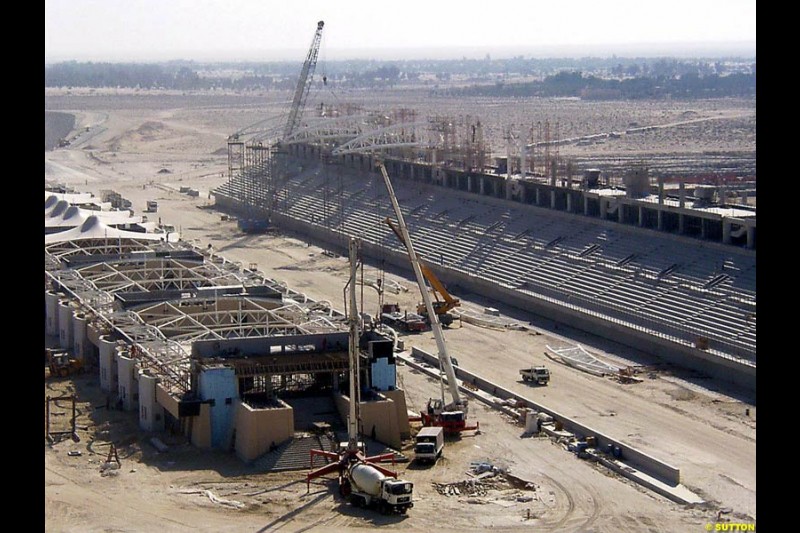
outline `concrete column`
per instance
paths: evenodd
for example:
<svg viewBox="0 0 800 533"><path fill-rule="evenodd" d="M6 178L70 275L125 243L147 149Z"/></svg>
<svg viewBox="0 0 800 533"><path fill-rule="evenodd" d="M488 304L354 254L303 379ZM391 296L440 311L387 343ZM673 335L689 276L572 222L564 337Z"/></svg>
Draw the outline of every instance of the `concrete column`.
<svg viewBox="0 0 800 533"><path fill-rule="evenodd" d="M572 212L572 195L568 193L566 195L566 208L567 212Z"/></svg>
<svg viewBox="0 0 800 533"><path fill-rule="evenodd" d="M638 226L641 227L644 225L644 210L642 206L638 206Z"/></svg>
<svg viewBox="0 0 800 533"><path fill-rule="evenodd" d="M88 354L89 342L87 336L87 319L85 313L78 311L73 313L72 321L73 325L73 353L75 357L85 363Z"/></svg>
<svg viewBox="0 0 800 533"><path fill-rule="evenodd" d="M583 213L584 215L588 215L588 210L589 200L587 196L585 194L583 197Z"/></svg>
<svg viewBox="0 0 800 533"><path fill-rule="evenodd" d="M607 219L608 205L608 201L606 198L600 197L599 202L600 218L604 220Z"/></svg>
<svg viewBox="0 0 800 533"><path fill-rule="evenodd" d="M59 293L51 290L45 293L46 315L46 335L55 336L59 335L58 318L59 312L59 308L58 304L59 300L65 296L63 293Z"/></svg>
<svg viewBox="0 0 800 533"><path fill-rule="evenodd" d="M663 177L659 177L658 180L658 201L659 205L663 205L664 201L664 184Z"/></svg>
<svg viewBox="0 0 800 533"><path fill-rule="evenodd" d="M680 234L684 234L685 230L685 215L681 212L678 216L678 231Z"/></svg>
<svg viewBox="0 0 800 533"><path fill-rule="evenodd" d="M706 229L707 224L707 220L703 218L700 219L701 234L701 238L705 239L707 235L707 227Z"/></svg>
<svg viewBox="0 0 800 533"><path fill-rule="evenodd" d="M731 244L731 222L727 220L723 219L722 222L722 227L723 233L722 242L725 244Z"/></svg>
<svg viewBox="0 0 800 533"><path fill-rule="evenodd" d="M412 163L408 166L410 166L410 178L413 182L415 179L415 175L416 165L413 163Z"/></svg>
<svg viewBox="0 0 800 533"><path fill-rule="evenodd" d="M623 204L618 198L617 203L618 201L617 214L617 218L619 223L623 223L624 221L625 204Z"/></svg>
<svg viewBox="0 0 800 533"><path fill-rule="evenodd" d="M657 226L658 230L663 231L663 210L659 209L657 213Z"/></svg>
<svg viewBox="0 0 800 533"><path fill-rule="evenodd" d="M685 206L685 183L680 181L679 186L679 206L682 208L686 207Z"/></svg>
<svg viewBox="0 0 800 533"><path fill-rule="evenodd" d="M505 183L505 197L508 201L512 199L512 181L510 178L506 178Z"/></svg>
<svg viewBox="0 0 800 533"><path fill-rule="evenodd" d="M73 328L71 320L72 319L73 309L68 299L63 299L59 301L58 308L59 340L59 348L66 350L71 350L73 347Z"/></svg>
<svg viewBox="0 0 800 533"><path fill-rule="evenodd" d="M116 358L118 370L118 386L117 388L118 396L123 402L123 410L128 411L135 410L136 404L133 397L135 393L138 393L138 386L135 382L134 378L135 366L135 360L129 357L126 349L118 347L116 354Z"/></svg>
<svg viewBox="0 0 800 533"><path fill-rule="evenodd" d="M114 359L114 351L116 343L110 339L109 335L102 335L99 340L99 367L100 389L105 392L112 392L116 386L116 363Z"/></svg>
<svg viewBox="0 0 800 533"><path fill-rule="evenodd" d="M747 226L747 248L751 249L755 247L755 227L751 226Z"/></svg>
<svg viewBox="0 0 800 533"><path fill-rule="evenodd" d="M485 195L486 193L485 191L486 187L485 182L486 182L485 178L482 177L478 179L480 180L479 184L479 191L481 195Z"/></svg>
<svg viewBox="0 0 800 533"><path fill-rule="evenodd" d="M541 199L540 188L538 187L537 186L535 190L535 194L536 206L541 205Z"/></svg>
<svg viewBox="0 0 800 533"><path fill-rule="evenodd" d="M140 429L150 432L157 432L164 431L165 427L164 418L164 409L156 402L156 386L158 379L141 370L138 372L139 404L139 425Z"/></svg>
<svg viewBox="0 0 800 533"><path fill-rule="evenodd" d="M555 209L556 203L556 192L554 188L550 190L550 207L551 209Z"/></svg>

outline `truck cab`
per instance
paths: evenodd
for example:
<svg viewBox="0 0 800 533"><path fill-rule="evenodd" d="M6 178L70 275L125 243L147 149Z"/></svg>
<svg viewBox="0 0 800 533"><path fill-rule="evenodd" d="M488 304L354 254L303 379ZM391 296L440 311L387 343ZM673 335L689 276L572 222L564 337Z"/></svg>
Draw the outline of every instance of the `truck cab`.
<svg viewBox="0 0 800 533"><path fill-rule="evenodd" d="M545 366L539 365L528 368L520 369L520 373L524 382L533 382L539 385L547 385L550 379L550 372Z"/></svg>

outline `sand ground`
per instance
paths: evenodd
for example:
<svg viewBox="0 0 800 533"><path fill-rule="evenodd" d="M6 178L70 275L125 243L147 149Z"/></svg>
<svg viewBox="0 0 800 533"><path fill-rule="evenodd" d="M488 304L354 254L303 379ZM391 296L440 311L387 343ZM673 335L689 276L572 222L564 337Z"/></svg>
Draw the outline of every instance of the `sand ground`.
<svg viewBox="0 0 800 533"><path fill-rule="evenodd" d="M531 326L525 331L493 331L465 323L446 332L448 346L463 367L633 445L681 469L683 484L707 500L704 505L682 506L574 456L549 439L524 437L521 425L473 400L470 416L479 421L483 432L447 444L444 459L431 468L418 468L414 463L397 465L401 476L415 483L416 504L406 517L388 517L347 506L335 493L335 480L316 480L307 492L304 473L260 474L228 453L198 451L175 437L163 437L171 449L160 454L136 425L135 414L106 409L96 376L45 380L45 394L54 397L77 393L80 443L67 440L45 447L45 524L48 531L281 531L329 530L358 531L374 527L420 531L517 530L534 527L543 531L697 531L718 520L753 523L756 519L756 402L712 383L656 363L651 354L639 353L466 294L457 294L468 307L494 307ZM157 199L162 221L176 225L184 238L246 264L256 263L261 271L318 300L328 300L340 309L347 268L345 258L328 256L298 236L281 232L246 237L215 211L208 193L226 180L225 140L231 132L254 122L271 107L256 97L193 97L180 95L46 94L46 108L76 114L71 146L45 153L45 178L98 194L111 188L132 201L135 211L142 212L147 199ZM544 356L545 346L577 343L611 361L652 366L643 383L626 385L560 365ZM470 461L488 460L531 484L527 489L504 479L484 494L440 495L432 483L453 483L467 479ZM440 388L435 381L404 365L398 373L411 409L420 409ZM536 389L519 381L518 369L532 363L546 363L554 374L550 386ZM393 297L405 309L421 300L412 279L395 273L386 274L411 290ZM111 474L100 471L111 441L117 444L122 466ZM407 335L404 342L435 352L432 334ZM379 304L374 291L364 290L364 311L374 314ZM196 199L178 191L184 184L201 190ZM378 275L377 267L368 265L364 276ZM70 411L63 399L53 410Z"/></svg>

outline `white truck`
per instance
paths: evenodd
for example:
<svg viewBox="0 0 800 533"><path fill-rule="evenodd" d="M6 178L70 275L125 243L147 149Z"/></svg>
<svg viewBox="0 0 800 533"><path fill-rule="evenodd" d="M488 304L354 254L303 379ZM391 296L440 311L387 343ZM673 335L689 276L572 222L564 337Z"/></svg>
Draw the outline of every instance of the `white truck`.
<svg viewBox="0 0 800 533"><path fill-rule="evenodd" d="M349 500L354 507L375 507L383 514L390 514L394 513L405 514L409 508L413 507L413 483L408 481L395 479L384 474L369 464L362 462L355 462L347 469L347 476L350 486Z"/></svg>
<svg viewBox="0 0 800 533"><path fill-rule="evenodd" d="M520 369L520 373L524 382L531 381L539 385L547 385L550 379L550 371L544 366L539 365L528 368Z"/></svg>
<svg viewBox="0 0 800 533"><path fill-rule="evenodd" d="M443 455L444 441L444 428L440 426L428 426L420 429L415 438L415 445L414 450L417 461L424 462L434 463Z"/></svg>

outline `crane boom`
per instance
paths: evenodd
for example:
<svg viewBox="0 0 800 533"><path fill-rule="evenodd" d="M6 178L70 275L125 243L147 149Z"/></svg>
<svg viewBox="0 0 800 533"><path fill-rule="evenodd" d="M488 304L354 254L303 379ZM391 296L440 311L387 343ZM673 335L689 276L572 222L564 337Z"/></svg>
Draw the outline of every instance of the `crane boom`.
<svg viewBox="0 0 800 533"><path fill-rule="evenodd" d="M288 119L284 129L283 138L290 137L300 123L316 65L321 39L324 21L317 22L317 28L299 77Z"/></svg>
<svg viewBox="0 0 800 533"><path fill-rule="evenodd" d="M414 251L412 242L400 208L387 172L383 163L379 162L378 166L382 174L398 222L399 230L406 247L430 320L437 346L440 365L444 371L447 378L448 386L452 399L452 404L446 407L449 409L453 408L463 410L466 416L466 402L462 400L459 391L454 369L447 348L445 340L438 316L435 312L424 278L417 255Z"/></svg>
<svg viewBox="0 0 800 533"><path fill-rule="evenodd" d="M431 286L436 300L433 304L435 310L443 326L447 326L450 323L443 321L443 316L456 307L461 305L460 300L451 295L446 289L444 285L427 265L417 256L423 275ZM399 229L388 216L385 221L405 247L405 241ZM417 312L422 315L424 310L424 304L419 306ZM449 322L453 322L451 316ZM442 300L438 299L441 294Z"/></svg>

